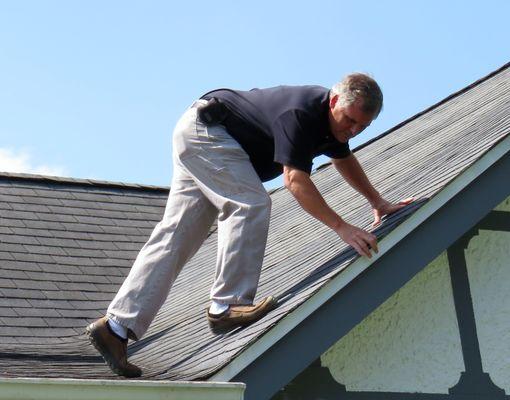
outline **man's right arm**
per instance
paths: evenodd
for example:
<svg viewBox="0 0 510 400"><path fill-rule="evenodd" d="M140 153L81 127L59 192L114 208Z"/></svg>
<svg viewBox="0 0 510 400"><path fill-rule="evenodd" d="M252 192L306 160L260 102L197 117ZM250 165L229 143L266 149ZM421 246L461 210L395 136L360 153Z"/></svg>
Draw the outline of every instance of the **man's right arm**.
<svg viewBox="0 0 510 400"><path fill-rule="evenodd" d="M346 222L333 210L328 205L310 178L309 174L296 168L289 166L284 166L284 183L286 187L293 195L304 210L337 233L343 241L352 246L361 255L371 258L370 248L377 252L377 241L375 235L354 226Z"/></svg>

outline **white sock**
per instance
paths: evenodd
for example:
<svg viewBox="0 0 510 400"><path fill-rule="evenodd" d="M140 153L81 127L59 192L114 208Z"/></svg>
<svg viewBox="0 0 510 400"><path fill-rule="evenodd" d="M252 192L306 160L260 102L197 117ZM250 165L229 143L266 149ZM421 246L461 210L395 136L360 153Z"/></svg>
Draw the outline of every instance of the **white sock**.
<svg viewBox="0 0 510 400"><path fill-rule="evenodd" d="M211 300L211 305L209 309L209 313L212 314L216 314L214 315L220 314L229 309L229 304L225 304L214 301L216 300Z"/></svg>
<svg viewBox="0 0 510 400"><path fill-rule="evenodd" d="M112 319L108 319L108 323L110 327L116 334L124 339L127 339L127 328L119 324L113 320Z"/></svg>

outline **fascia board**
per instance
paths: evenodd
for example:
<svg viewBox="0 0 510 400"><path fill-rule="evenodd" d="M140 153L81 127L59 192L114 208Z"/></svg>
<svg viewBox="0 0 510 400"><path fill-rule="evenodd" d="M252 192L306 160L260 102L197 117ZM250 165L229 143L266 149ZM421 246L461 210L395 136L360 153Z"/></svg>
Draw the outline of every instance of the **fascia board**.
<svg viewBox="0 0 510 400"><path fill-rule="evenodd" d="M244 396L245 384L241 383L209 382L187 382L128 380L99 380L77 379L24 378L0 378L0 400L79 400L127 400L131 399L158 400L242 400Z"/></svg>
<svg viewBox="0 0 510 400"><path fill-rule="evenodd" d="M406 236L432 215L503 156L510 152L510 136L509 135L470 166L400 225L379 242L379 252L370 259L361 257L325 285L315 294L276 324L271 330L249 346L239 355L210 378L211 381L228 381L237 375L250 364L309 316L371 265L382 257Z"/></svg>

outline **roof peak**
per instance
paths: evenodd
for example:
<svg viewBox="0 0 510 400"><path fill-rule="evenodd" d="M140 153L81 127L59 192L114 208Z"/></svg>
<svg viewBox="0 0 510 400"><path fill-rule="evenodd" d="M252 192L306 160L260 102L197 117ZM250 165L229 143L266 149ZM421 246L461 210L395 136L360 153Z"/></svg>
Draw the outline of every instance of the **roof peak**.
<svg viewBox="0 0 510 400"><path fill-rule="evenodd" d="M485 76L474 81L470 84L451 94L421 111L404 120L386 131L361 144L352 150L353 152L357 151L371 144L376 141L400 128L405 125L456 97L472 89L482 83L497 75L505 70L510 68L510 62L508 62L503 65L497 69L491 72Z"/></svg>
<svg viewBox="0 0 510 400"><path fill-rule="evenodd" d="M12 180L39 182L74 185L79 186L89 186L100 187L119 188L137 190L168 191L170 187L162 186L149 185L130 183L90 179L76 178L55 176L23 173L7 172L0 171L0 179L5 178Z"/></svg>

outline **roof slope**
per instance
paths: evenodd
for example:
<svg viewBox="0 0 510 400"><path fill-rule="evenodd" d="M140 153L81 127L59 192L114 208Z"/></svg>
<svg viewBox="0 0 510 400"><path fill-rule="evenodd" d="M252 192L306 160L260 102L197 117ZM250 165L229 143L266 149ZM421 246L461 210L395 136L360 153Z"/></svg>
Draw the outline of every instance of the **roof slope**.
<svg viewBox="0 0 510 400"><path fill-rule="evenodd" d="M163 189L101 184L68 180L46 180L5 174L0 180L0 297L0 371L7 376L98 377L112 376L81 333L86 323L102 313L122 281L139 249L162 213L166 195ZM272 192L273 214L258 296L277 295L281 298L280 306L256 324L224 335L215 335L208 329L204 314L213 277L217 236L212 233L178 278L167 300L144 338L129 347L132 360L144 367L144 379L204 379L238 356L245 348L266 333L286 315L308 299L327 282L347 268L358 258L335 234L303 212L286 190ZM358 149L356 153L373 183L387 199L395 200L412 195L424 200L389 218L378 232L379 236L386 234L429 198L436 194L510 133L510 66L506 65L496 72L405 122ZM367 228L371 225L371 213L367 203L342 180L330 165L315 172L313 178L329 204L351 223Z"/></svg>

